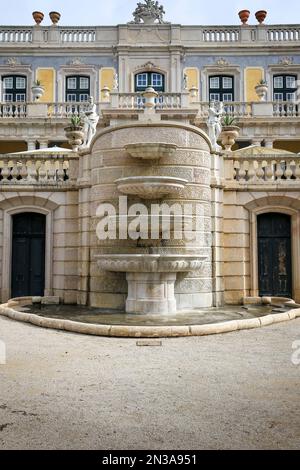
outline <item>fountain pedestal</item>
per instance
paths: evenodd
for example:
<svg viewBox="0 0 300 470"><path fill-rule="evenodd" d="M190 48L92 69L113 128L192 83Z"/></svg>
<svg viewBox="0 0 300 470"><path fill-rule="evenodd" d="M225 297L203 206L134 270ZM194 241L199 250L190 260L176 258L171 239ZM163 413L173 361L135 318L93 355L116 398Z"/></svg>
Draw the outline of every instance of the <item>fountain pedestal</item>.
<svg viewBox="0 0 300 470"><path fill-rule="evenodd" d="M176 301L174 293L174 286L176 279L176 273L154 273L127 273L126 277L128 284L128 296L126 302L126 313L143 314L169 314L176 313Z"/></svg>
<svg viewBox="0 0 300 470"><path fill-rule="evenodd" d="M98 267L103 270L119 272L126 272L126 277L128 284L128 296L126 302L126 313L143 314L171 314L176 313L176 301L174 293L174 288L177 272L187 272L199 269L207 256L182 254L183 255L165 254L120 254L112 255L109 254L105 255L96 255Z"/></svg>

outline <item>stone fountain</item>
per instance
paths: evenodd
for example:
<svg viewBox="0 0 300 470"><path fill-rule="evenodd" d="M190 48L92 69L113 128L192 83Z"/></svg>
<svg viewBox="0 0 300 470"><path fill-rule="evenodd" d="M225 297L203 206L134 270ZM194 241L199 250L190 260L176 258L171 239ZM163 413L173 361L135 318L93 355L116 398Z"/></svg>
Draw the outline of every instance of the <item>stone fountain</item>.
<svg viewBox="0 0 300 470"><path fill-rule="evenodd" d="M178 122L162 121L155 109L155 91L149 88L144 95L145 109L136 122L126 123L99 131L90 150L91 154L82 155L81 167L82 171L81 181L89 180L89 159L92 159L90 203L94 221L91 233L92 262L89 298L91 306L114 309L121 309L134 314L173 314L185 308L208 307L213 305L211 257L211 172L211 144L207 135L197 127ZM121 221L126 221L126 231L113 238L109 229L104 237L95 237L96 224L101 222L106 217L98 211L99 205L112 205L113 228ZM138 237L131 239L129 225L134 218L130 210L135 206L142 206L142 217L156 223L159 228L159 237L155 236L141 225ZM188 216L192 222L198 217L200 207L204 223L190 230L198 236L186 238L175 236L181 223L177 210L184 212L187 204L192 208ZM169 237L165 236L164 220L169 218ZM152 217L152 206L159 207L159 213ZM126 199L127 208L120 206L120 198ZM81 200L86 198L87 190L82 189ZM169 214L163 213L163 205L171 210ZM85 257L84 239L81 257ZM82 275L82 285L88 282ZM84 304L87 299L82 295Z"/></svg>
<svg viewBox="0 0 300 470"><path fill-rule="evenodd" d="M100 255L96 256L99 268L109 271L126 272L126 277L128 284L128 296L126 302L126 312L137 314L173 314L177 312L174 290L174 286L177 272L186 272L200 268L203 261L206 257L197 255L147 254L121 254L119 255Z"/></svg>

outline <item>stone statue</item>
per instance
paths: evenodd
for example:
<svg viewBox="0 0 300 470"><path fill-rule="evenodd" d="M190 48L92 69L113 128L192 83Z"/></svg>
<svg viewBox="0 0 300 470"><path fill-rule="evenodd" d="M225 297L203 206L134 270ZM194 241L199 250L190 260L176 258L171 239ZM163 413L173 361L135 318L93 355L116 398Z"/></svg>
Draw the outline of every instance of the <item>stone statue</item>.
<svg viewBox="0 0 300 470"><path fill-rule="evenodd" d="M134 19L134 23L139 23L152 24L156 22L160 23L164 23L163 17L165 13L163 6L159 5L158 1L150 0L144 0L145 3L138 2L137 6L133 14Z"/></svg>
<svg viewBox="0 0 300 470"><path fill-rule="evenodd" d="M84 130L83 128L84 134L84 140L82 146L82 147L87 148L89 147L94 136L96 132L96 128L99 120L99 116L96 111L96 105L94 101L93 97L90 97L88 106L86 110L83 114Z"/></svg>
<svg viewBox="0 0 300 470"><path fill-rule="evenodd" d="M222 129L221 119L224 109L223 102L216 102L214 101L210 103L209 112L207 123L209 137L211 141L213 150L216 152L222 151L222 147L217 144L217 141L221 133Z"/></svg>

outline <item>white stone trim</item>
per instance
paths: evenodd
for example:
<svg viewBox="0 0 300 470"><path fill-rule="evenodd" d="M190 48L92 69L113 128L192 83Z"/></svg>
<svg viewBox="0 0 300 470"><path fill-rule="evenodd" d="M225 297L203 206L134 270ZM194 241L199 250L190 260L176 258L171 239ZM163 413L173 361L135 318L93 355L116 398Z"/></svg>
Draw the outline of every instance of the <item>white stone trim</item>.
<svg viewBox="0 0 300 470"><path fill-rule="evenodd" d="M2 301L7 301L11 296L11 272L12 250L12 216L19 213L34 212L46 215L45 253L45 295L52 295L52 268L53 258L52 254L53 240L53 218L52 211L51 211L42 207L28 205L24 206L17 206L11 209L3 209L3 244L2 248L3 252L2 271Z"/></svg>
<svg viewBox="0 0 300 470"><path fill-rule="evenodd" d="M98 79L98 69L92 66L82 64L79 66L69 65L65 65L60 68L57 73L57 102L65 102L66 77L70 75L84 75L89 76L90 80L90 94L94 97L95 101L100 100L100 93Z"/></svg>
<svg viewBox="0 0 300 470"><path fill-rule="evenodd" d="M261 317L223 322L190 326L186 325L180 326L175 325L169 326L138 326L94 324L84 323L74 321L44 317L38 315L16 310L13 308L22 305L28 305L32 304L32 297L25 297L12 300L5 304L0 305L0 315L7 317L14 320L29 323L39 327L48 328L96 336L121 337L144 338L173 337L202 336L214 334L218 334L263 327L282 322L293 320L300 316L300 309L295 303L295 308L285 312L266 315Z"/></svg>
<svg viewBox="0 0 300 470"><path fill-rule="evenodd" d="M234 101L239 102L243 101L243 95L244 97L243 88L243 76L242 71L240 66L230 65L221 67L217 65L210 65L212 66L207 66L201 69L201 73L200 78L201 78L200 87L200 101L209 101L209 77L212 75L232 75L234 78Z"/></svg>
<svg viewBox="0 0 300 470"><path fill-rule="evenodd" d="M2 101L2 77L6 75L24 75L26 78L26 102L32 101L32 95L31 88L33 84L34 78L34 74L32 69L31 66L27 65L19 65L11 66L7 65L3 65L1 66L0 67L0 101Z"/></svg>
<svg viewBox="0 0 300 470"><path fill-rule="evenodd" d="M297 75L297 80L299 80L300 74L300 65L296 64L285 65L279 64L281 65L269 65L267 70L266 73L266 81L268 82L269 86L269 90L267 94L266 100L269 101L273 101L273 79L274 75L282 74L284 75L288 74Z"/></svg>

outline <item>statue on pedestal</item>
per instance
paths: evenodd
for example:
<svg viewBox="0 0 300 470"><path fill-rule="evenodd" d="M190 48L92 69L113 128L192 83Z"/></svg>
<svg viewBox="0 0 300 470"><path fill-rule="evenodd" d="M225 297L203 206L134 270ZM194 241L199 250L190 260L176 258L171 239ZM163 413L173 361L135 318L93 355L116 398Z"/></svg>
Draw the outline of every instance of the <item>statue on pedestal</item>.
<svg viewBox="0 0 300 470"><path fill-rule="evenodd" d="M208 130L208 134L212 144L213 151L218 152L222 150L222 147L217 144L217 142L222 130L221 120L224 109L223 102L219 102L211 101L209 108L209 113L207 122Z"/></svg>
<svg viewBox="0 0 300 470"><path fill-rule="evenodd" d="M94 101L93 97L90 97L88 106L86 110L83 114L84 130L83 128L84 134L84 138L82 146L83 148L87 148L89 147L94 136L96 132L97 125L99 120L99 116L96 111L96 105Z"/></svg>

